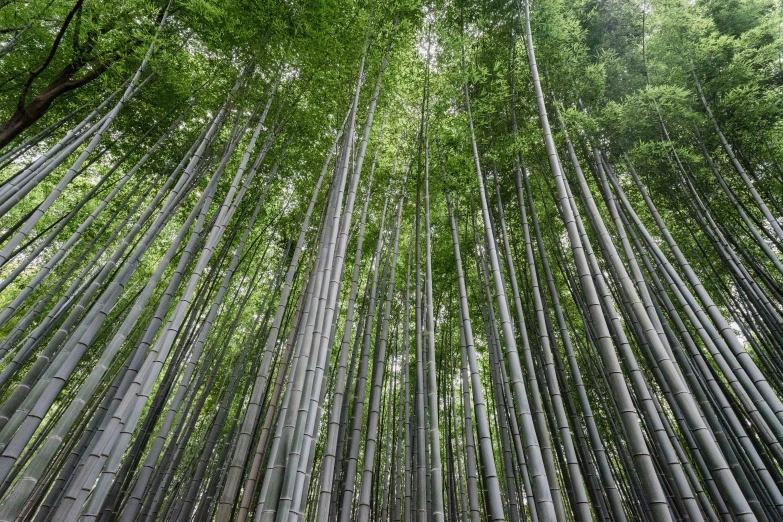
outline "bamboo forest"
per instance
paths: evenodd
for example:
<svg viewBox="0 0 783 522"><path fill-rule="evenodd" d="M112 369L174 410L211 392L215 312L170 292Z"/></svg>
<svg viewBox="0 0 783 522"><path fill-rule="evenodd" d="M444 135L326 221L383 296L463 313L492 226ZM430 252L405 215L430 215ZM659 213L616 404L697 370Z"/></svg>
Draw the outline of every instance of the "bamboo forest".
<svg viewBox="0 0 783 522"><path fill-rule="evenodd" d="M0 521L435 522L783 522L783 3L775 0L0 0Z"/></svg>

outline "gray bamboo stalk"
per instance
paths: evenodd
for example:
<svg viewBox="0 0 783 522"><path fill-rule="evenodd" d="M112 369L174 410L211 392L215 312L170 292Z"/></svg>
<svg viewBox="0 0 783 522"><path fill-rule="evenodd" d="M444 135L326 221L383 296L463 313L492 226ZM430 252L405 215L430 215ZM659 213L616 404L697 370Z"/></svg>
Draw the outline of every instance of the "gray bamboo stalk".
<svg viewBox="0 0 783 522"><path fill-rule="evenodd" d="M484 484L490 500L487 507L491 520L505 520L503 506L489 426L487 408L479 371L475 346L460 248L458 227L455 219L450 196L447 190L446 196L457 275L463 364L463 381L467 381L467 374L470 374L470 386L476 418L476 425ZM472 450L465 446L468 457L468 476L476 476L475 455L471 460ZM468 426L469 404L463 404L466 411L466 431ZM478 517L478 512L471 508L471 518L475 521ZM467 382L463 382L463 389L467 389Z"/></svg>
<svg viewBox="0 0 783 522"><path fill-rule="evenodd" d="M415 408L414 413L416 421L415 445L416 469L416 484L415 506L417 522L429 522L429 516L427 493L428 489L427 470L428 461L426 428L427 414L425 407L425 391L423 335L423 316L421 288L421 243L420 239L421 195L421 180L419 179L417 190L415 227L415 257L414 261L415 277L415 291L414 295L416 368L415 399Z"/></svg>
<svg viewBox="0 0 783 522"><path fill-rule="evenodd" d="M405 374L404 402L405 406L403 410L405 439L404 490L403 521L408 522L412 521L413 477L413 440L411 424L412 413L411 409L410 390L410 287L411 260L412 256L414 235L411 233L408 255L406 273L406 284L404 296L403 317L403 370Z"/></svg>
<svg viewBox="0 0 783 522"><path fill-rule="evenodd" d="M342 340L334 393L332 400L330 418L328 426L321 464L320 492L317 508L317 522L324 522L328 520L332 496L335 465L340 427L347 382L347 366L351 335L353 327L356 296L358 288L359 273L361 268L361 260L366 224L366 220L376 162L380 147L377 147L367 187L357 235L357 241L354 258L354 265L344 328L344 335Z"/></svg>
<svg viewBox="0 0 783 522"><path fill-rule="evenodd" d="M637 396L639 407L656 443L661 456L662 475L672 481L678 492L673 501L680 511L685 511L691 519L702 520L696 497L684 471L685 465L678 457L663 425L669 421L659 415L647 384L630 346L628 338L624 330L612 296L587 236L580 214L572 195L567 180L564 180L567 195L584 247L598 294L607 320L607 324L618 348L618 352L630 376L631 384Z"/></svg>
<svg viewBox="0 0 783 522"><path fill-rule="evenodd" d="M107 299L116 299L119 295L116 290L122 286L138 265L139 258L167 220L170 214L190 190L188 185L211 137L216 131L223 112L220 111L203 133L191 150L195 150L187 169L185 165L188 158L184 157L180 164L171 174L130 230L126 233L109 260L91 282L58 330L48 343L13 394L0 408L0 426L4 426L0 434L0 441L8 441L26 416L29 409L43 391L46 381L35 381L50 364L57 366L52 360L52 356L88 307L90 312L81 322L82 327L86 328L100 311ZM137 262L125 263L110 287L104 291L103 297L93 303L93 297L118 264L126 250L168 191L168 196L163 206L130 257ZM74 343L80 341L81 335L71 333L70 342ZM39 391L27 393L34 382ZM23 399L30 405L18 408ZM61 350L64 354L59 360L63 360L70 352ZM18 411L11 419L7 419L14 410ZM177 180L170 192L167 189ZM185 168L183 175L179 175L182 168ZM121 228L117 228L116 233L120 232Z"/></svg>
<svg viewBox="0 0 783 522"><path fill-rule="evenodd" d="M25 189L28 193L35 185L29 183L34 175L33 181L42 179L66 158L91 135L98 129L105 119L105 115L84 133L78 134L117 96L124 91L121 87L107 97L89 114L78 124L67 132L65 136L47 151L16 174L0 188L0 200L5 204L12 193L21 198ZM5 211L13 207L16 202L10 201ZM46 168L42 169L45 164Z"/></svg>
<svg viewBox="0 0 783 522"><path fill-rule="evenodd" d="M561 337L579 402L598 467L601 480L604 487L614 519L619 522L624 522L626 519L620 496L592 410L582 378L580 368L571 341L571 337L566 324L541 234L529 185L529 173L517 161L516 170L516 185L525 239L526 256L529 264L534 287L538 278L537 265L533 252L531 238L525 206L525 199L521 180L524 176L528 203L542 265Z"/></svg>
<svg viewBox="0 0 783 522"><path fill-rule="evenodd" d="M478 149L476 143L471 113L468 87L466 83L463 88L466 104L474 164L477 176L484 229L489 249L488 253L498 308L500 315L501 328L509 366L511 382L521 421L521 429L527 446L529 471L539 520L558 520L555 510L552 491L546 473L542 454L532 416L511 321L496 249L494 233L491 228L486 193L484 188ZM464 51L463 53L463 70L464 68ZM531 393L538 393L535 389Z"/></svg>
<svg viewBox="0 0 783 522"><path fill-rule="evenodd" d="M50 273L54 267L67 255L69 251L79 240L87 229L95 220L105 208L122 189L125 185L139 170L170 135L173 130L177 127L184 117L184 112L163 134L134 166L117 182L109 193L84 221L79 227L62 245L57 251L26 285L24 289L15 296L14 300L5 307L0 314L0 324L4 324L16 312L26 299ZM0 289L10 283L4 280Z"/></svg>
<svg viewBox="0 0 783 522"><path fill-rule="evenodd" d="M538 326L543 364L546 375L546 385L549 390L556 423L565 456L575 505L571 506L576 519L588 522L592 519L589 503L572 436L572 432L565 409L563 398L558 381L552 347L553 340L548 336L545 306L542 298L534 259L528 257L535 314ZM524 329L523 313L509 242L498 181L495 172L495 187L501 230L501 238L504 248L511 286L520 324L520 330ZM527 372L536 371L530 364ZM574 430L582 428L575 426Z"/></svg>
<svg viewBox="0 0 783 522"><path fill-rule="evenodd" d="M239 436L232 458L216 515L216 520L226 520L231 515L231 511L244 467L251 441L251 437L258 419L261 406L260 402L266 386L268 368L271 361L272 349L277 343L283 316L286 309L299 259L304 247L305 238L309 228L310 219L325 175L337 145L337 137L329 152L314 189L300 232L290 265L286 277L280 299L274 319L268 335L264 351L266 355L260 367L252 388L250 400L245 410Z"/></svg>
<svg viewBox="0 0 783 522"><path fill-rule="evenodd" d="M756 388L752 381L733 355L726 347L723 339L706 316L687 287L653 239L630 204L624 192L610 171L606 173L623 208L632 221L656 260L673 293L704 344L740 401L746 414L757 427L762 436L772 449L779 447L782 428L775 414Z"/></svg>
<svg viewBox="0 0 783 522"><path fill-rule="evenodd" d="M368 365L372 324L376 306L378 282L380 271L381 255L384 241L385 221L389 195L385 199L376 245L375 253L372 259L371 267L374 267L373 279L369 295L369 302L367 306L361 351L355 386L354 401L350 431L350 445L344 459L347 463L344 468L345 483L342 488L342 495L340 499L339 522L346 522L351 519L351 506L353 501L361 440L361 436L366 394L367 369Z"/></svg>
<svg viewBox="0 0 783 522"><path fill-rule="evenodd" d="M291 387L287 391L288 408L283 423L279 422L269 462L271 466L267 470L259 499L257 518L286 520L293 509L296 514L294 501L299 498L296 493L299 480L305 478L298 464L308 462L305 441L313 428L308 429L309 405L314 394L316 402L320 391L316 382L319 373L324 367L322 360L328 351L316 351L316 344L325 326L331 326L331 322L324 322L324 313L328 298L327 289L333 281L331 277L339 224L340 211L345 190L349 152L344 150L343 160L336 162L336 175L332 180L332 188L322 231L322 240L318 251L319 267L316 273L316 284L314 288L312 308L304 327L300 353L292 368L290 380ZM352 142L353 129L350 125L351 131L345 138Z"/></svg>
<svg viewBox="0 0 783 522"><path fill-rule="evenodd" d="M759 208L777 236L778 240L783 241L783 228L778 220L771 212L766 204L761 197L736 156L733 149L723 133L711 109L703 91L701 83L693 68L692 67L691 73L696 85L698 96L710 120L721 143L735 170L739 174L752 197L754 201Z"/></svg>
<svg viewBox="0 0 783 522"><path fill-rule="evenodd" d="M425 275L426 321L428 355L427 360L428 394L431 449L431 479L432 501L433 506L432 517L435 522L442 522L444 518L443 484L441 450L439 423L439 406L437 394L435 348L435 323L433 309L432 280L432 229L430 221L429 172L429 136L427 123L425 128L424 149L424 178L425 226Z"/></svg>
<svg viewBox="0 0 783 522"><path fill-rule="evenodd" d="M403 192L398 201L397 215L393 250L390 257L391 269L388 277L384 311L379 342L375 345L375 362L373 370L367 425L365 440L361 486L358 498L358 508L355 519L359 522L370 522L370 501L374 478L373 471L378 433L383 384L386 367L386 353L390 316L393 299L399 247L399 241L405 194L403 184Z"/></svg>
<svg viewBox="0 0 783 522"><path fill-rule="evenodd" d="M592 320L597 331L599 348L615 397L620 407L622 421L627 433L635 465L639 471L647 500L658 522L670 522L672 519L665 494L655 471L650 452L640 428L638 415L631 399L625 378L610 340L610 335L592 279L582 243L570 206L564 183L564 177L551 131L536 62L530 21L529 2L524 2L526 32L525 37L527 56L535 91L540 124L543 130L550 168L554 178L561 203L560 207L571 245L573 255Z"/></svg>
<svg viewBox="0 0 783 522"><path fill-rule="evenodd" d="M131 257L136 262L124 264L118 276L100 298L95 301L75 332L71 334L62 348L46 370L43 380L40 378L0 434L0 438L8 437L8 445L26 444L29 437L41 421L78 361L89 346L96 334L98 328L106 318L109 311L118 298L123 287L138 265L139 259L164 224L169 212L161 212L153 224L147 231ZM121 254L128 245L128 239L134 235L155 207L149 204L146 212L133 228L112 258L111 262L104 266L99 275L106 277L114 266L119 262ZM57 334L49 343L36 363L47 362L46 356L54 352L69 331L62 326ZM79 307L84 308L91 303L91 297L98 289L99 280L92 282L88 291L80 298ZM74 322L79 318L80 309L76 308L67 319ZM28 377L44 370L34 368L28 372ZM199 204L204 204L204 200L211 191L206 190ZM22 450L9 448L9 455ZM210 184L214 189L217 179L216 175ZM165 191L160 191L158 196L162 197ZM9 400L3 407L13 402Z"/></svg>
<svg viewBox="0 0 783 522"><path fill-rule="evenodd" d="M752 381L759 394L764 398L762 407L771 409L779 421L783 422L783 403L771 387L750 356L741 344L736 335L714 302L705 289L698 276L690 265L664 223L635 170L631 168L630 172L666 242L699 300L703 303L706 313L715 326L710 325L706 317L702 322L708 330L717 330L723 342L719 338L715 339L716 345L723 353L725 357L729 358L733 356Z"/></svg>
<svg viewBox="0 0 783 522"><path fill-rule="evenodd" d="M85 516L92 517L96 516L110 485L111 478L114 474L149 393L167 356L179 329L198 282L240 201L244 191L240 189L237 195L239 181L243 178L249 157L247 152L240 165L199 256L198 261L163 333L156 341L125 396L116 409L112 419L96 444L99 449L116 438L111 451L89 459L79 475L89 482L90 475L102 467L101 479L90 497L90 502L86 509ZM80 509L80 498L85 496L93 488L85 486L77 493L73 484L70 491L73 496L65 495L65 505L71 504L70 510ZM235 140L230 144L216 172L222 172L239 140ZM66 513L61 504L59 512ZM245 180L246 184L253 175L249 175Z"/></svg>
<svg viewBox="0 0 783 522"><path fill-rule="evenodd" d="M8 241L0 252L0 265L5 264L11 254L29 234L40 219L79 171L89 155L93 152L120 111L128 102L136 90L136 85L145 69L153 52L159 34L168 17L171 1L164 12L156 31L155 37L150 44L142 61L119 101L106 117L85 149L79 156L56 186L28 219L18 232ZM22 191L18 191L8 203L0 206L0 213L5 213L10 208L8 204L18 202Z"/></svg>
<svg viewBox="0 0 783 522"><path fill-rule="evenodd" d="M204 204L210 193L205 191L203 198L193 209L181 228L176 241L173 242L140 296L134 304L134 308L125 320L76 396L47 439L44 445L37 453L30 464L26 467L24 477L15 487L10 497L3 502L3 507L0 511L0 516L16 516L6 513L14 513L14 509L20 509L50 462L56 451L92 395L112 360L118 352L132 327L138 319L157 284L178 249L178 245L183 239L198 215L198 220L191 236L191 243L197 239L205 221L207 208ZM25 432L20 430L20 435L14 437L4 451L0 463L3 475L6 477L24 445L15 449L14 440L18 438L23 445L26 441L22 441ZM187 262L187 254L183 261Z"/></svg>
<svg viewBox="0 0 783 522"><path fill-rule="evenodd" d="M470 404L471 394L471 388L468 376L470 372L466 347L466 337L462 329L460 337L462 364L461 378L464 433L465 441L465 447L466 490L468 505L465 515L472 522L478 522L481 516L477 483L478 475L476 463L475 440L473 430L473 423ZM498 506L502 506L502 500L500 500L499 484L496 473L493 480L497 483L497 493L492 493L498 497Z"/></svg>
<svg viewBox="0 0 783 522"><path fill-rule="evenodd" d="M121 520L133 521L141 507L142 496L150 479L154 466L157 461L179 408L184 400L191 378L219 309L228 289L229 284L238 264L249 235L264 201L269 184L274 180L275 168L270 175L264 190L258 200L240 241L236 248L213 302L199 332L199 336L194 346L191 350L191 355L174 397L167 411L152 448L148 452L141 470L122 515ZM248 146L247 154L253 147L258 134L256 131ZM249 180L253 177L248 175ZM261 128L259 124L257 131Z"/></svg>
<svg viewBox="0 0 783 522"><path fill-rule="evenodd" d="M388 62L388 52L391 45L391 39L383 56L379 74L371 100L363 135L356 158L342 214L338 216L339 212L335 214L334 233L336 237L336 245L330 243L331 271L331 280L325 289L326 298L322 308L321 326L315 331L321 335L314 336L313 345L319 355L313 380L307 379L308 383L313 383L305 425L305 437L299 463L307 463L315 439L316 431L314 426L320 416L320 408L324 376L328 368L333 341L334 322L337 318L337 304L343 277L346 253L358 186L380 91L382 78ZM293 499L301 498L307 478L311 475L309 465L299 465ZM353 136L361 83L361 79L356 91L349 136ZM346 148L342 178L348 177L348 156L353 148ZM285 504L278 514L278 519L287 520L287 516ZM364 76L364 63L361 64L360 77ZM301 513L303 507L294 505L295 510ZM341 208L339 198L336 207Z"/></svg>

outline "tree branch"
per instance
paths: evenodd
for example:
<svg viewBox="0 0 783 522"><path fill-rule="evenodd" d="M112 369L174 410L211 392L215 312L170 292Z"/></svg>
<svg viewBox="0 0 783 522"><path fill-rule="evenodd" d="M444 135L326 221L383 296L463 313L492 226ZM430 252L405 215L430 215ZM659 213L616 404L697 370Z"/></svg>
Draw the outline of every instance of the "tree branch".
<svg viewBox="0 0 783 522"><path fill-rule="evenodd" d="M34 81L50 64L56 53L64 35L71 21L76 13L80 11L84 0L78 0L66 17L53 43L48 56L42 64L36 69L30 72L27 80L22 88L18 102L18 109L24 108L27 95Z"/></svg>

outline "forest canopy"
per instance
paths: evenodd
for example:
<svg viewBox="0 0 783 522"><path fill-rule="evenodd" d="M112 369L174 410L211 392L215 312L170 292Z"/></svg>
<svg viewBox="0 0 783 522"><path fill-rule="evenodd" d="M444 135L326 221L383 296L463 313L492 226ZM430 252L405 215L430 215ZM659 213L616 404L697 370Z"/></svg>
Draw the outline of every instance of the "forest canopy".
<svg viewBox="0 0 783 522"><path fill-rule="evenodd" d="M783 520L783 9L779 0L0 0L0 521L94 521L511 522L742 522Z"/></svg>

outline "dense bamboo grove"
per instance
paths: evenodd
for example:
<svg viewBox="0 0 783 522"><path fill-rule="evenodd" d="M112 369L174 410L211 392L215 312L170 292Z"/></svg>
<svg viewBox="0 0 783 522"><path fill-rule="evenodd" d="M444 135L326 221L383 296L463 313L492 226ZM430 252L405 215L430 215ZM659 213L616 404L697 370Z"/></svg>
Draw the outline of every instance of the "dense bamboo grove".
<svg viewBox="0 0 783 522"><path fill-rule="evenodd" d="M0 0L0 520L404 522L783 521L783 10L778 0L535 0L210 2L206 0Z"/></svg>

